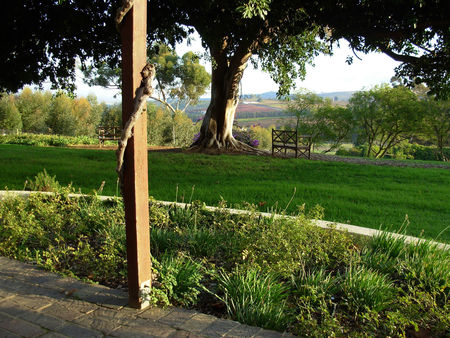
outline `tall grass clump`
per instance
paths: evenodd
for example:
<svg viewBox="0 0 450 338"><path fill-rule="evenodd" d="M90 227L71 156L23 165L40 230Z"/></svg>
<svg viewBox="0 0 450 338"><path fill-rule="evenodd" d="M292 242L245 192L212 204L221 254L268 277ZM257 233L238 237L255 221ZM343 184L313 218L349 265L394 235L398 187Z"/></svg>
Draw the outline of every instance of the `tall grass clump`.
<svg viewBox="0 0 450 338"><path fill-rule="evenodd" d="M244 270L236 269L230 274L221 272L218 276L219 290L224 294L221 298L225 304L229 315L231 318L240 322L269 329L283 330L290 320L290 312L287 305L288 291L288 287L278 280L274 274L263 274L258 268Z"/></svg>
<svg viewBox="0 0 450 338"><path fill-rule="evenodd" d="M153 263L158 275L159 275L155 286L162 290L166 293L170 303L177 305L189 306L197 303L197 299L200 293L200 283L203 277L202 265L193 261L189 257L181 256L176 256L171 254L167 254L162 256L160 263L154 259Z"/></svg>
<svg viewBox="0 0 450 338"><path fill-rule="evenodd" d="M437 243L422 239L414 243L408 243L405 237L398 234L393 234L385 232L380 232L369 241L367 246L363 250L361 257L364 265L389 275L404 287L423 290L434 295L443 301L448 299L450 287L450 251L442 247Z"/></svg>
<svg viewBox="0 0 450 338"><path fill-rule="evenodd" d="M343 276L341 284L341 290L343 297L346 301L349 308L356 313L364 311L367 309L373 310L378 312L383 310L390 306L394 300L397 292L392 281L386 276L370 269L363 267L352 267L351 265Z"/></svg>

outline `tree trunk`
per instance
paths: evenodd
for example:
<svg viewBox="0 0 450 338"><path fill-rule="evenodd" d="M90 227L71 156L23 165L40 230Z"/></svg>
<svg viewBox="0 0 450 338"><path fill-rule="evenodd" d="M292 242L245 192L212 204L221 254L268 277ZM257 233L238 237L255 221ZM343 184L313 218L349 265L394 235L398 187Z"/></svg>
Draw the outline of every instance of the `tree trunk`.
<svg viewBox="0 0 450 338"><path fill-rule="evenodd" d="M232 130L235 114L239 99L239 84L251 53L246 53L241 56L235 55L230 59L217 52L216 55L212 52L214 59L212 71L211 94L211 100L203 121L200 132L200 137L194 142L193 146L197 146L201 148L233 149L246 148L247 146L233 138Z"/></svg>

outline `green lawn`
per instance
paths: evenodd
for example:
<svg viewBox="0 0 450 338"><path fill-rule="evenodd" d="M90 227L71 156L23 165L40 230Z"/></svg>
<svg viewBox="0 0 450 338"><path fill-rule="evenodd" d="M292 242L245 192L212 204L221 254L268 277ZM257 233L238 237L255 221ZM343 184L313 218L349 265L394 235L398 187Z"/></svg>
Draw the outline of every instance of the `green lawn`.
<svg viewBox="0 0 450 338"><path fill-rule="evenodd" d="M386 227L399 228L407 216L410 223L407 232L413 235L423 234L426 238L434 238L450 224L450 171L445 169L401 168L383 166L361 165L333 162L326 162L253 156L210 156L197 154L165 153L151 152L149 158L150 194L157 199L174 201L178 185L178 201L184 194L187 201L194 187L194 199L202 200L209 205L216 205L222 198L234 205L244 201L263 204L261 211L275 206L284 210L296 187L296 194L287 212L294 212L299 205L305 204L307 210L317 204L325 208L325 219L373 228ZM103 194L112 195L116 193L115 157L114 151L59 148L44 148L14 145L0 145L0 188L22 189L26 179L31 178L44 168L62 184L71 183L85 193L95 190L105 181ZM439 239L445 242L450 242L450 231L446 230Z"/></svg>

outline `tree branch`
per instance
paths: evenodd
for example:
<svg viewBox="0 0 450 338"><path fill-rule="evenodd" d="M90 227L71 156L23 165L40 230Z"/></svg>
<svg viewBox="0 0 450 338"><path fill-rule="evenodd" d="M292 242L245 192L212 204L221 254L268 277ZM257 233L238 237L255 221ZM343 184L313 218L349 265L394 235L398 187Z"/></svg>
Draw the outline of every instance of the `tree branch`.
<svg viewBox="0 0 450 338"><path fill-rule="evenodd" d="M163 104L168 108L169 108L175 115L176 111L167 101L162 100L159 98L152 96L149 97L149 98L159 102Z"/></svg>

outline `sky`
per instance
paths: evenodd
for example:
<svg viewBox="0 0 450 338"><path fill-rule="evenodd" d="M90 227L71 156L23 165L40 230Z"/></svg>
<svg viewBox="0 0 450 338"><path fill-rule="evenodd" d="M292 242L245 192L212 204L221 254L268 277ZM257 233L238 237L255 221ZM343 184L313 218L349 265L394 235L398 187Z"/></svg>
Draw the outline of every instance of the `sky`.
<svg viewBox="0 0 450 338"><path fill-rule="evenodd" d="M314 61L315 67L307 65L307 74L304 81L296 80L296 89L305 88L318 94L327 92L356 91L371 88L376 85L389 82L394 73L394 68L400 64L382 53L357 54L362 60L353 57L353 65L348 65L345 61L347 56L354 56L346 41L340 41L340 47L334 46L332 56L319 55ZM243 75L242 84L243 94L260 94L266 92L279 90L277 84L272 81L269 75L249 64ZM120 101L120 95L114 98L118 90L107 89L100 87L90 87L83 83L80 71L77 78L77 96L86 96L94 93L100 102L113 103ZM185 43L177 46L176 51L180 56L189 51L204 53L198 34L192 39L190 47ZM201 62L206 68L211 73L211 64L202 59ZM210 93L208 92L202 97L209 97Z"/></svg>

